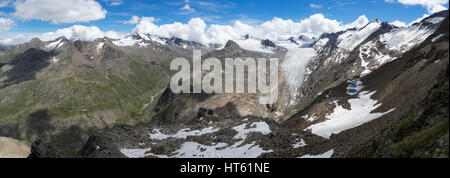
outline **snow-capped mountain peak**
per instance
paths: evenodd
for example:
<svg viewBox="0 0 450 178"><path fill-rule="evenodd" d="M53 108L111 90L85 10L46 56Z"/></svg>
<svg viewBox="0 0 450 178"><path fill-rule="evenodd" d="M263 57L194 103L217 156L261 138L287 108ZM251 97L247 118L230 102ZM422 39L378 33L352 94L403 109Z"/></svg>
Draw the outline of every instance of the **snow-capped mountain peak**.
<svg viewBox="0 0 450 178"><path fill-rule="evenodd" d="M61 47L65 44L69 42L69 40L64 37L60 37L56 39L51 41L45 42L45 47L48 49L57 49Z"/></svg>
<svg viewBox="0 0 450 178"><path fill-rule="evenodd" d="M351 30L353 29L348 30L344 33L338 37L338 47L341 48L351 51L357 46L361 43L370 35L381 27L381 23L377 20L369 22L366 26L365 26L359 29Z"/></svg>

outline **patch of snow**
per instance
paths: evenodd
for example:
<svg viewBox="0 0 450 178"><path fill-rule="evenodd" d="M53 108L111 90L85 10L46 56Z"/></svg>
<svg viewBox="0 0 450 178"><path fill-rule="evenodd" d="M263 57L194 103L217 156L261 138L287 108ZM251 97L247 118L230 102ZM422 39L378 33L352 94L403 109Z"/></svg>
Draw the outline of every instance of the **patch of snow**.
<svg viewBox="0 0 450 178"><path fill-rule="evenodd" d="M312 115L310 118L309 115L305 115L305 116L300 117L304 119L307 121L311 122L315 121L318 117L316 115Z"/></svg>
<svg viewBox="0 0 450 178"><path fill-rule="evenodd" d="M304 155L298 158L331 158L334 152L334 149L332 149L322 154L316 155Z"/></svg>
<svg viewBox="0 0 450 178"><path fill-rule="evenodd" d="M102 42L98 44L97 45L96 47L97 53L100 53L101 49L102 50L105 43L104 42Z"/></svg>
<svg viewBox="0 0 450 178"><path fill-rule="evenodd" d="M273 152L270 150L264 150L253 142L249 144L242 145L243 141L239 141L241 142L237 142L231 146L229 146L225 143L218 143L213 146L208 146L193 142L185 142L179 150L175 151L176 155L173 157L182 158L255 158L259 156L264 153Z"/></svg>
<svg viewBox="0 0 450 178"><path fill-rule="evenodd" d="M363 77L371 73L372 71L371 70L366 68L362 73L361 71L360 77Z"/></svg>
<svg viewBox="0 0 450 178"><path fill-rule="evenodd" d="M338 37L338 46L339 48L348 49L349 51L353 51L353 49L361 43L368 37L373 33L378 30L381 26L381 24L377 21L370 23L364 27L356 31L350 30L344 33Z"/></svg>
<svg viewBox="0 0 450 178"><path fill-rule="evenodd" d="M248 134L252 132L259 132L265 135L271 133L269 125L265 122L253 122L247 129L245 123L241 125L232 128L238 132L234 138L240 140L231 145L224 143L214 143L211 145L205 145L194 142L184 142L179 149L173 152L170 156L164 155L159 155L151 153L145 153L151 151L151 148L143 149L120 149L121 152L128 157L133 158L139 158L149 156L153 156L161 158L169 158L167 157L176 158L255 158L264 153L272 152L272 150L265 150L254 142L244 144ZM173 135L166 135L161 133L159 129L155 129L153 134L149 135L152 139L161 140L169 138L187 138L188 135L197 136L208 133L216 132L219 129L212 129L211 127L200 130L190 131L187 129L183 129ZM302 143L298 143L300 145L304 145Z"/></svg>
<svg viewBox="0 0 450 178"><path fill-rule="evenodd" d="M160 132L160 129L155 129L152 131L154 132L149 134L150 139L155 140L162 140L170 138L176 138L185 139L189 136L199 136L201 135L213 133L219 131L219 129L217 128L209 127L201 130L194 130L190 131L190 128L182 129L177 132L178 133L172 134L164 134Z"/></svg>
<svg viewBox="0 0 450 178"><path fill-rule="evenodd" d="M372 111L379 107L382 103L378 104L376 100L371 99L371 97L376 91L369 93L368 91L364 91L359 93L359 98L351 99L347 100L350 104L350 110L348 110L339 105L336 100L334 103L336 107L334 108L333 112L326 116L327 120L323 122L312 125L304 130L311 130L311 132L317 135L321 136L325 138L329 138L333 134L337 134L345 130L353 128L361 125L384 115L395 110L395 108L383 113L372 113Z"/></svg>
<svg viewBox="0 0 450 178"><path fill-rule="evenodd" d="M235 127L232 128L238 132L238 134L236 134L234 138L237 139L246 139L247 135L252 132L259 132L263 134L264 135L271 133L271 131L269 125L265 122L257 122L250 124L250 128L246 128L247 124L245 123Z"/></svg>
<svg viewBox="0 0 450 178"><path fill-rule="evenodd" d="M56 57L52 57L51 61L54 63L58 63L59 59Z"/></svg>
<svg viewBox="0 0 450 178"><path fill-rule="evenodd" d="M445 35L443 34L441 34L433 38L432 39L431 41L434 42L441 38L441 37Z"/></svg>
<svg viewBox="0 0 450 178"><path fill-rule="evenodd" d="M303 147L307 145L303 139L298 139L297 137L296 142L296 143L292 145L294 149L297 148Z"/></svg>
<svg viewBox="0 0 450 178"><path fill-rule="evenodd" d="M425 21L433 24L438 24L443 20L446 18L442 17L435 17L433 18L428 19Z"/></svg>
<svg viewBox="0 0 450 178"><path fill-rule="evenodd" d="M145 157L150 155L145 153L152 150L150 149L152 148L147 148L149 149L122 149L119 151L127 157L130 158L140 158Z"/></svg>

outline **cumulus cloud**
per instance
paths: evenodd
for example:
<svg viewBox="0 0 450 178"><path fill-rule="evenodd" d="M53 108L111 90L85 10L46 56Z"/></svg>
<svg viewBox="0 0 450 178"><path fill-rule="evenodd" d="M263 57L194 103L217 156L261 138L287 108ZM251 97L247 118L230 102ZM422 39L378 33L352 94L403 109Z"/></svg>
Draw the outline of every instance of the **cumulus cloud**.
<svg viewBox="0 0 450 178"><path fill-rule="evenodd" d="M450 0L385 0L385 2L391 3L395 3L395 2L409 6L418 5L422 6L426 8L428 12L428 14L424 14L424 15L406 25L405 25L406 23L398 21L395 21L390 24L392 24L400 27L402 26L409 26L415 23L419 22L430 15L430 14L445 10L447 10L447 9L444 5L448 4Z"/></svg>
<svg viewBox="0 0 450 178"><path fill-rule="evenodd" d="M214 24L208 25L200 18L193 18L187 23L176 22L170 24L156 25L155 21L159 20L152 17L141 17L135 16L126 22L132 24L137 22L136 26L131 32L138 33L150 34L168 38L172 37L176 37L187 40L199 42L203 44L215 44L224 45L229 40L237 40L248 34L254 37L276 41L286 40L291 37L297 37L301 35L305 35L311 37L317 37L324 33L336 32L350 28L360 28L366 25L369 21L366 16L362 15L352 23L347 24L333 19L329 19L321 14L315 14L298 21L294 21L289 19L275 18L265 22L250 25L238 20L231 25L220 25ZM98 38L106 37L115 38L115 39L124 37L126 34L111 31L105 32L94 26L87 26L75 25L68 28L61 29L51 32L40 34L27 34L17 35L14 37L2 40L0 42L4 44L17 44L27 41L33 37L37 37L44 41L48 41L64 35L67 39L78 39L88 41Z"/></svg>
<svg viewBox="0 0 450 178"><path fill-rule="evenodd" d="M15 24L15 23L12 19L8 18L0 18L0 32L5 31L7 31L11 29Z"/></svg>
<svg viewBox="0 0 450 178"><path fill-rule="evenodd" d="M349 28L355 27L359 28L367 24L368 20L364 15L360 17L355 21L349 24L344 24L339 21L325 18L323 14L315 14L298 22L288 19L274 18L271 20L258 25L251 25L245 24L240 21L236 21L233 25L211 25L207 26L203 20L199 18L193 18L186 24L176 22L172 24L156 25L150 21L140 21L133 30L133 32L142 33L147 33L164 37L176 37L192 41L196 41L205 44L225 44L228 40L239 39L248 34L255 37L274 40L274 41L283 40L293 37L304 35L311 37L316 37L325 32L335 32Z"/></svg>
<svg viewBox="0 0 450 178"><path fill-rule="evenodd" d="M130 20L129 18L129 20L124 22L124 24L137 24L139 22L140 18L141 17L136 16L132 16Z"/></svg>
<svg viewBox="0 0 450 178"><path fill-rule="evenodd" d="M129 20L124 22L124 24L136 24L140 22L141 21L153 22L161 20L159 18L149 17L144 17L132 16Z"/></svg>
<svg viewBox="0 0 450 178"><path fill-rule="evenodd" d="M47 41L63 36L67 38L68 39L74 40L91 41L96 39L99 38L107 37L115 39L123 37L124 35L114 31L109 31L105 32L101 30L98 27L94 26L90 26L74 25L68 28L60 29L54 32L50 32L42 34L38 37L42 40Z"/></svg>
<svg viewBox="0 0 450 178"><path fill-rule="evenodd" d="M194 41L198 41L205 42L204 35L205 30L206 26L205 22L199 18L195 18L190 20L187 24L183 24L178 22L171 24L166 24L159 26L155 25L152 21L142 20L140 22L135 28L132 32L147 33L164 37L170 37L174 36L185 39Z"/></svg>
<svg viewBox="0 0 450 178"><path fill-rule="evenodd" d="M90 26L74 25L67 28L59 29L54 32L50 32L39 34L19 34L10 38L0 40L0 44L18 44L26 42L33 38L37 37L43 41L50 41L62 36L66 37L67 39L74 40L91 41L100 38L107 37L111 38L116 39L122 38L126 36L126 34L113 31L108 31L104 32L95 26Z"/></svg>
<svg viewBox="0 0 450 178"><path fill-rule="evenodd" d="M397 0L397 2L406 5L420 5L426 8L429 13L434 13L448 9L443 5L448 4L449 0ZM384 0L387 2L393 3L396 0Z"/></svg>
<svg viewBox="0 0 450 178"><path fill-rule="evenodd" d="M399 21L397 20L390 23L391 24L398 27L406 27L407 26L405 22Z"/></svg>
<svg viewBox="0 0 450 178"><path fill-rule="evenodd" d="M98 20L105 18L107 12L97 1L93 0L63 0L65 1L57 0L18 0L13 4L15 9L14 16L24 20L33 20L33 19L45 21L50 21L53 23L65 23L84 22L88 22Z"/></svg>

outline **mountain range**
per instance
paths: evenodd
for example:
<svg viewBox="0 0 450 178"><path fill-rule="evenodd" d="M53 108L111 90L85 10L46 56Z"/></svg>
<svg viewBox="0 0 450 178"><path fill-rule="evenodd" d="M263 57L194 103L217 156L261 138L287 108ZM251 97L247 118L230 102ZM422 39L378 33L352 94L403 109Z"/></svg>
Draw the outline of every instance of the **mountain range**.
<svg viewBox="0 0 450 178"><path fill-rule="evenodd" d="M316 38L302 36L281 40L262 39L248 35L229 41L225 44L203 44L174 37L165 38L148 34L135 33L122 39L99 38L93 41L68 40L64 36L51 41L42 41L36 38L27 43L19 45L0 47L0 136L24 141L31 146L30 157L250 157L448 157L448 99L449 19L447 10L429 16L407 27L400 27L375 20L360 28L353 28L334 33L325 33ZM259 94L199 94L173 93L168 86L172 75L177 71L170 71L170 60L181 57L192 61L193 50L202 50L202 59L214 57L222 60L227 57L278 58L280 63L279 78L279 99L272 105L261 105L258 101Z"/></svg>

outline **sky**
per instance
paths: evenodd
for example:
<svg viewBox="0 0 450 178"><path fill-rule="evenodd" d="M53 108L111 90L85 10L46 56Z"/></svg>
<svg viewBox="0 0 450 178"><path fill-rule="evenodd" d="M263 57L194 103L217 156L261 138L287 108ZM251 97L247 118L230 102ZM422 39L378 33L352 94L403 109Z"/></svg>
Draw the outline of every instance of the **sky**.
<svg viewBox="0 0 450 178"><path fill-rule="evenodd" d="M174 36L189 40L207 43L220 43L247 33L270 39L279 39L294 35L317 36L325 32L333 32L352 27L361 27L371 20L377 19L400 26L404 26L427 15L443 10L448 9L448 0L301 0L176 0L0 0L0 44L15 44L22 43L34 37L38 37L44 40L50 40L62 35L71 39L92 40L99 37L105 36L113 38L120 38L134 32L147 33L166 37Z"/></svg>

